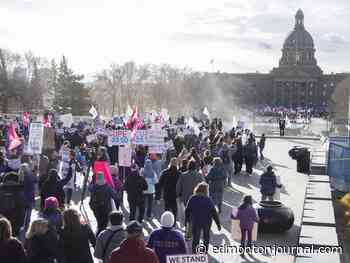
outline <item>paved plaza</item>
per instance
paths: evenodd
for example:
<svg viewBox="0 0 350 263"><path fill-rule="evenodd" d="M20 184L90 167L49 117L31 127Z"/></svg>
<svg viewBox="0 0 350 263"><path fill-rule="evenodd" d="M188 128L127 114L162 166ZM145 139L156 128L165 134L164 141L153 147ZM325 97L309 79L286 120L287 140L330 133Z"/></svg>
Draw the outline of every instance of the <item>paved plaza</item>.
<svg viewBox="0 0 350 263"><path fill-rule="evenodd" d="M230 216L232 208L239 206L241 200L244 195L251 195L257 203L261 197L258 184L260 176L266 166L271 163L274 167L277 175L281 176L281 182L283 186L280 197L282 202L293 210L295 217L294 225L288 232L281 234L258 234L258 239L255 246L296 246L298 241L299 234L307 180L307 175L296 173L296 161L292 160L288 155L288 150L297 145L305 147L316 147L320 145L319 141L301 140L293 139L268 139L266 144L265 155L266 159L262 162L259 162L252 175L248 176L243 171L240 176L235 176L232 182L232 188L226 188L224 199L223 211L220 217L223 227L220 233L213 223L209 252L210 262L287 262L294 262L294 257L290 255L280 255L276 256L267 254L253 253L242 257L238 254L234 253L213 253L213 246L220 246L229 250L229 246L238 246L239 243L231 239L231 221ZM154 218L148 221L144 220L144 233L147 238L152 231L160 226L160 216L163 211L163 203L162 201L154 206ZM93 229L96 230L96 221L89 207L88 197L85 199L83 207L80 206L80 192L76 192L74 198L77 208L84 208ZM128 218L129 208L125 197L123 210L127 224ZM183 225L177 225L184 232ZM33 218L37 217L37 213L33 213ZM191 244L189 241L188 245L190 249Z"/></svg>

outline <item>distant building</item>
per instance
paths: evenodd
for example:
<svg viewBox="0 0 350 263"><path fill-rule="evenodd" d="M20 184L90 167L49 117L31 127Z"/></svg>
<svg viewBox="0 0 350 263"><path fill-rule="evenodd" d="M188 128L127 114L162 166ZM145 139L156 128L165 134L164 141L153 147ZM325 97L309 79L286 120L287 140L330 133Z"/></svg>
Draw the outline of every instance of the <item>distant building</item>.
<svg viewBox="0 0 350 263"><path fill-rule="evenodd" d="M295 16L295 25L293 30L287 37L283 45L282 52L278 67L272 69L271 73L265 74L256 73L238 74L215 74L218 75L224 75L223 78L228 75L237 78L243 82L246 87L255 90L252 94L257 98L250 103L259 104L266 104L272 106L299 107L313 106L314 107L329 107L330 99L337 84L350 75L345 73L325 74L317 64L315 56L315 48L313 39L310 33L304 27L304 13L299 9Z"/></svg>

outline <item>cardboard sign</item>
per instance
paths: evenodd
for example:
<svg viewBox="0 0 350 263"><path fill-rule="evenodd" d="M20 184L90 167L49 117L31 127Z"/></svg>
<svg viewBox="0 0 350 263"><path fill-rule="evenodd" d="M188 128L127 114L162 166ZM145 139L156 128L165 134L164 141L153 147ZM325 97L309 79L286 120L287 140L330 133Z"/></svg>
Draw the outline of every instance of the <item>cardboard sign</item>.
<svg viewBox="0 0 350 263"><path fill-rule="evenodd" d="M44 131L44 127L42 123L36 122L32 122L30 125L30 129L28 145L28 151L31 153L36 154L40 154L42 153L43 141Z"/></svg>
<svg viewBox="0 0 350 263"><path fill-rule="evenodd" d="M119 147L118 158L118 162L119 166L124 167L130 167L131 165L132 152L132 148L127 146L123 146L125 147Z"/></svg>
<svg viewBox="0 0 350 263"><path fill-rule="evenodd" d="M131 142L131 132L128 130L114 130L116 131L111 131L108 135L108 145L109 147L113 146L122 145L129 145Z"/></svg>
<svg viewBox="0 0 350 263"><path fill-rule="evenodd" d="M60 116L60 121L63 122L63 127L65 127L70 128L73 122L73 117L71 113L67 114L65 114Z"/></svg>
<svg viewBox="0 0 350 263"><path fill-rule="evenodd" d="M43 147L46 149L55 149L55 132L54 128L51 128L45 127L44 130Z"/></svg>
<svg viewBox="0 0 350 263"><path fill-rule="evenodd" d="M167 263L208 263L208 255L204 254L188 254L186 255L173 255L167 256Z"/></svg>

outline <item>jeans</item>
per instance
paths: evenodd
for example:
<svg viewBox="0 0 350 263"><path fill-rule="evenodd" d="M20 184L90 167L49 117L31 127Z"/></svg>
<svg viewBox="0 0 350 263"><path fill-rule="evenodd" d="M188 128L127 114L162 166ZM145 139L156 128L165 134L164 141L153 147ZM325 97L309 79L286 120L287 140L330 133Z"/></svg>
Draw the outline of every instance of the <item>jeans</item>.
<svg viewBox="0 0 350 263"><path fill-rule="evenodd" d="M142 223L144 216L145 210L145 206L144 202L139 204L134 203L130 202L129 203L130 210L129 221L135 220L136 212L137 208L139 209L139 213L138 220L141 224Z"/></svg>
<svg viewBox="0 0 350 263"><path fill-rule="evenodd" d="M149 219L152 215L153 202L154 198L154 194L144 194L145 203L145 207L147 207L146 214Z"/></svg>
<svg viewBox="0 0 350 263"><path fill-rule="evenodd" d="M254 160L251 158L246 158L245 160L246 168L246 172L250 174L252 174L253 170L253 168Z"/></svg>
<svg viewBox="0 0 350 263"><path fill-rule="evenodd" d="M241 247L243 247L244 248L246 244L245 245L246 241L246 235L247 237L247 246L250 247L251 247L252 243L252 229L242 229L241 227Z"/></svg>
<svg viewBox="0 0 350 263"><path fill-rule="evenodd" d="M223 166L226 173L227 179L228 186L229 185L231 185L231 180L233 172L233 163L227 163L229 164L224 164L224 166Z"/></svg>
<svg viewBox="0 0 350 263"><path fill-rule="evenodd" d="M73 192L73 189L69 188L67 188L66 191L66 204L69 205L71 201Z"/></svg>
<svg viewBox="0 0 350 263"><path fill-rule="evenodd" d="M209 247L210 235L210 230L211 226L210 225L206 226L199 226L195 224L192 224L192 234L193 238L192 243L192 253L195 254L196 254L196 249L199 244L202 230L203 232L203 241L205 249L205 252L207 252Z"/></svg>
<svg viewBox="0 0 350 263"><path fill-rule="evenodd" d="M28 205L25 209L24 225L24 230L26 231L28 228L30 224L32 212L34 204L28 204Z"/></svg>

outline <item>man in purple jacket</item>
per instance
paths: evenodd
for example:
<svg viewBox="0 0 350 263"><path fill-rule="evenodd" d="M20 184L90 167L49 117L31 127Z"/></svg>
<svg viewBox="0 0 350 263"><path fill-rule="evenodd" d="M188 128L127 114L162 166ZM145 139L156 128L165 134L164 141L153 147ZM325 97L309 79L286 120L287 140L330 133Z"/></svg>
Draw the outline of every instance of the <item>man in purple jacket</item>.
<svg viewBox="0 0 350 263"><path fill-rule="evenodd" d="M171 255L175 255L186 254L186 244L182 233L177 230L173 229L174 221L174 215L169 211L167 211L162 214L161 218L161 222L162 228L157 230L154 230L151 234L148 243L148 247L153 249L157 255L159 259L160 263L166 263L167 256Z"/></svg>

